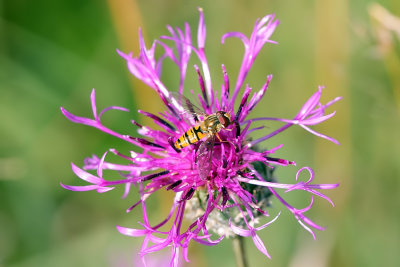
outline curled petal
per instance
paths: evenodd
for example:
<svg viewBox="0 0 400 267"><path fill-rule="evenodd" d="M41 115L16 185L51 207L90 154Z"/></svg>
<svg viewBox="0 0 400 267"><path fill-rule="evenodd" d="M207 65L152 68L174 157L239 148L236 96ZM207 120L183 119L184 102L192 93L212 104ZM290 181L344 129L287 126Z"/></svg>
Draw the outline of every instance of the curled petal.
<svg viewBox="0 0 400 267"><path fill-rule="evenodd" d="M306 212L311 209L312 206L314 202L314 200L313 196L311 196L311 200L309 205L306 207L302 209L297 210L297 212L301 213L301 214Z"/></svg>
<svg viewBox="0 0 400 267"><path fill-rule="evenodd" d="M245 47L247 47L249 43L249 41L248 39L243 33L239 32L228 32L223 35L221 39L221 43L224 44L226 38L232 38L232 37L240 39L243 43Z"/></svg>
<svg viewBox="0 0 400 267"><path fill-rule="evenodd" d="M109 107L108 107L104 109L100 112L98 116L98 120L100 120L101 116L106 112L110 110L118 110L126 112L130 112L128 111L130 110L123 107L115 106L111 106Z"/></svg>
<svg viewBox="0 0 400 267"><path fill-rule="evenodd" d="M312 169L309 167L303 167L301 168L300 168L296 174L296 181L298 180L300 173L304 170L308 171L310 175L310 176L307 182L308 183L312 181L314 177L314 173Z"/></svg>

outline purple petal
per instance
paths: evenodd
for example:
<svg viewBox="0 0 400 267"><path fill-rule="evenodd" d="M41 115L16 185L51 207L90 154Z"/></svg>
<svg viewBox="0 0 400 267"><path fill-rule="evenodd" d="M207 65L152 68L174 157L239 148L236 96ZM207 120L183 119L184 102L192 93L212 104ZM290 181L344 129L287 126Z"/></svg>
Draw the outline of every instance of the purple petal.
<svg viewBox="0 0 400 267"><path fill-rule="evenodd" d="M314 198L315 197L311 196L311 200L309 205L306 207L302 209L297 210L297 212L302 214L306 212L311 209L312 206L314 202Z"/></svg>
<svg viewBox="0 0 400 267"><path fill-rule="evenodd" d="M323 194L317 191L313 190L306 190L309 192L326 200L334 207L335 206L333 202L330 198Z"/></svg>
<svg viewBox="0 0 400 267"><path fill-rule="evenodd" d="M99 193L104 193L110 191L114 189L114 187L100 187L100 186L95 190Z"/></svg>
<svg viewBox="0 0 400 267"><path fill-rule="evenodd" d="M225 235L220 236L217 240L211 242L209 241L205 241L201 239L194 237L193 240L201 244L208 246L213 246L218 244L224 239Z"/></svg>
<svg viewBox="0 0 400 267"><path fill-rule="evenodd" d="M116 227L119 232L123 234L128 236L137 237L142 236L147 234L148 230L142 229L136 229L128 228L117 225Z"/></svg>
<svg viewBox="0 0 400 267"><path fill-rule="evenodd" d="M336 188L341 184L339 183L335 184L316 184L308 185L308 188L321 189L332 189Z"/></svg>
<svg viewBox="0 0 400 267"><path fill-rule="evenodd" d="M75 191L88 191L95 190L100 187L97 185L91 185L79 186L75 186L65 185L61 183L59 184L64 188L68 190Z"/></svg>
<svg viewBox="0 0 400 267"><path fill-rule="evenodd" d="M171 261L171 265L170 266L178 267L179 259L179 247L175 246L173 248L173 253Z"/></svg>
<svg viewBox="0 0 400 267"><path fill-rule="evenodd" d="M313 172L312 168L308 167L303 167L299 169L296 174L296 181L298 181L300 174L303 170L308 171L308 172L310 176L310 179L309 177L308 182L311 182L313 180L314 176L314 170Z"/></svg>
<svg viewBox="0 0 400 267"><path fill-rule="evenodd" d="M246 237L251 235L251 230L242 229L242 228L236 226L231 223L231 219L229 219L229 225L233 232L238 235Z"/></svg>
<svg viewBox="0 0 400 267"><path fill-rule="evenodd" d="M320 89L314 93L306 102L302 107L296 117L296 119L300 119L300 120L306 117L319 102L321 95L321 91Z"/></svg>
<svg viewBox="0 0 400 267"><path fill-rule="evenodd" d="M260 238L255 232L256 231L252 231L251 234L251 236L255 245L259 250L260 251L269 258L271 259L271 257L268 252L264 244Z"/></svg>
<svg viewBox="0 0 400 267"><path fill-rule="evenodd" d="M312 229L307 226L307 225L302 222L303 221L298 220L299 224L307 231L312 235L314 240L316 240L316 238L315 234Z"/></svg>
<svg viewBox="0 0 400 267"><path fill-rule="evenodd" d="M61 106L61 111L66 118L75 123L84 124L84 125L93 126L97 125L97 122L92 119L90 119L82 117L76 116L69 112L65 109L62 107Z"/></svg>
<svg viewBox="0 0 400 267"><path fill-rule="evenodd" d="M105 156L106 156L108 151L106 151L103 155L98 165L97 172L98 176L101 177L103 176L103 168Z"/></svg>
<svg viewBox="0 0 400 267"><path fill-rule="evenodd" d="M240 39L243 43L245 47L247 47L249 43L249 41L248 39L243 33L239 32L228 32L223 35L221 39L221 43L224 44L226 38L230 38L234 37Z"/></svg>
<svg viewBox="0 0 400 267"><path fill-rule="evenodd" d="M325 229L325 227L323 227L315 223L310 219L309 218L304 216L303 221L314 228L320 231L324 231Z"/></svg>
<svg viewBox="0 0 400 267"><path fill-rule="evenodd" d="M91 94L90 99L91 97L91 103L93 115L95 120L98 121L97 112L96 104L95 99L95 90L93 87Z"/></svg>
<svg viewBox="0 0 400 267"><path fill-rule="evenodd" d="M265 228L277 220L281 213L280 211L275 218L265 224L261 226L256 228L256 232L257 231L261 230Z"/></svg>
<svg viewBox="0 0 400 267"><path fill-rule="evenodd" d="M97 185L101 184L103 180L102 179L91 174L81 169L75 165L76 164L71 163L72 169L75 174L81 179L93 184L97 184Z"/></svg>
<svg viewBox="0 0 400 267"><path fill-rule="evenodd" d="M100 120L101 116L106 112L110 110L118 110L122 111L129 112L129 109L123 108L124 107L115 106L111 106L109 107L108 107L104 109L100 112L98 116L98 120Z"/></svg>
<svg viewBox="0 0 400 267"><path fill-rule="evenodd" d="M336 114L336 111L333 112L327 115L314 118L315 119L307 119L302 121L301 124L306 125L315 125L320 123L332 117Z"/></svg>
<svg viewBox="0 0 400 267"><path fill-rule="evenodd" d="M309 128L309 127L303 125L299 125L303 128L313 134L319 137L323 138L332 142L338 145L340 145L340 143L335 139L326 135L324 135Z"/></svg>
<svg viewBox="0 0 400 267"><path fill-rule="evenodd" d="M197 37L198 45L199 48L204 48L205 44L206 34L206 29L204 21L204 17L203 10L202 8L198 8L198 10L200 14L198 29L198 33Z"/></svg>

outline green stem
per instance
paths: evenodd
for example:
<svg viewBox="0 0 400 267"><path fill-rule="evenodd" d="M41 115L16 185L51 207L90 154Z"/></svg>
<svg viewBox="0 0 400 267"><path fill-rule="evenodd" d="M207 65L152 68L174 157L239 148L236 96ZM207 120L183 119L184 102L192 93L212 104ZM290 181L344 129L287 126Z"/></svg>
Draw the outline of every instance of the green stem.
<svg viewBox="0 0 400 267"><path fill-rule="evenodd" d="M244 243L244 238L241 236L236 235L233 239L233 248L235 256L236 264L237 262L237 267L247 267L248 265L248 264L245 252Z"/></svg>

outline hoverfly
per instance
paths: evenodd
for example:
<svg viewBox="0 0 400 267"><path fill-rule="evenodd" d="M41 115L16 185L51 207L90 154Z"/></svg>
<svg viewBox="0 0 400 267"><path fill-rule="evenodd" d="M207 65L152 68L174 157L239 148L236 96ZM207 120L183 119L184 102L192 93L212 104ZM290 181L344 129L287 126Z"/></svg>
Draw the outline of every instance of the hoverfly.
<svg viewBox="0 0 400 267"><path fill-rule="evenodd" d="M176 140L173 144L174 148L178 151L190 145L199 142L201 139L208 138L201 143L197 150L195 161L201 178L206 179L211 168L212 151L213 151L215 140L217 137L220 142L223 142L218 134L223 129L225 129L232 123L230 114L223 111L218 111L212 114L207 114L190 102L190 100L183 96L179 96L182 100L184 109L186 113L191 114L196 122L198 120L197 124L189 129ZM198 118L199 116L204 119L200 121Z"/></svg>

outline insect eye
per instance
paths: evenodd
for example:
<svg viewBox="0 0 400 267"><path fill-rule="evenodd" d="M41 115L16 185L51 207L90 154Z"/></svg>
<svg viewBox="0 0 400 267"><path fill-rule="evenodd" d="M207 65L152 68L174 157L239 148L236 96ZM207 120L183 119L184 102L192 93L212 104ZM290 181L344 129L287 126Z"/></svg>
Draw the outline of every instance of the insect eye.
<svg viewBox="0 0 400 267"><path fill-rule="evenodd" d="M228 127L230 124L230 119L227 117L225 117L225 122L224 127Z"/></svg>
<svg viewBox="0 0 400 267"><path fill-rule="evenodd" d="M220 112L217 112L216 115L219 122L223 125L224 125L225 121L224 115Z"/></svg>
<svg viewBox="0 0 400 267"><path fill-rule="evenodd" d="M221 111L216 113L218 120L223 127L225 128L229 126L230 125L230 121L229 116L227 116L225 112L223 112Z"/></svg>

